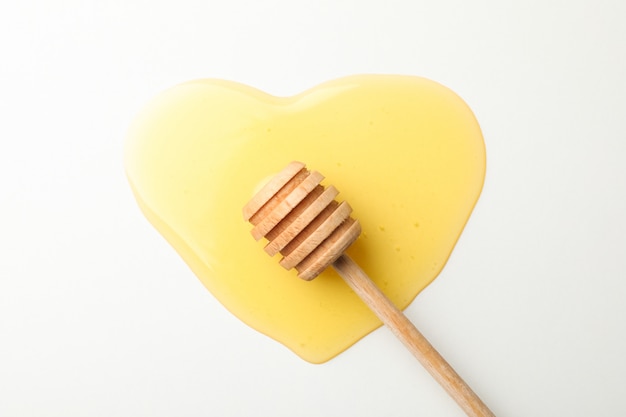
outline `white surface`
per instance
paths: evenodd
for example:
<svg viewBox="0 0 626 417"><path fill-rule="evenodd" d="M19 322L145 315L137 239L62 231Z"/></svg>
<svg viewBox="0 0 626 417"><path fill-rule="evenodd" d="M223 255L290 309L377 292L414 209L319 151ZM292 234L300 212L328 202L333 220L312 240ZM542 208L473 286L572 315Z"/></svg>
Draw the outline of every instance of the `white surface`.
<svg viewBox="0 0 626 417"><path fill-rule="evenodd" d="M324 366L309 365L275 342L246 327L222 308L139 213L123 175L122 152L125 131L134 115L156 92L189 79L208 77L233 79L279 95L293 94L325 80L354 73L399 73L425 76L451 87L470 104L483 128L488 152L488 175L481 199L443 274L406 310L408 315L499 416L625 416L626 332L626 163L626 3L621 1L439 1L247 1L11 2L0 14L0 416L454 416L463 414L385 328L378 331Z"/></svg>

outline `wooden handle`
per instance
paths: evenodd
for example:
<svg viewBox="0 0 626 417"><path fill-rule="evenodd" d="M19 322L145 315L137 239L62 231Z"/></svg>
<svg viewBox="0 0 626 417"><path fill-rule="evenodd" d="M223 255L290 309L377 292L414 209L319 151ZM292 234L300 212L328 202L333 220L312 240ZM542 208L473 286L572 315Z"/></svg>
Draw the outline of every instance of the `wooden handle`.
<svg viewBox="0 0 626 417"><path fill-rule="evenodd" d="M354 261L344 253L332 264L335 269L356 294L361 298L376 315L395 334L426 369L470 417L476 417L495 416L491 411L417 329L413 324L380 290Z"/></svg>

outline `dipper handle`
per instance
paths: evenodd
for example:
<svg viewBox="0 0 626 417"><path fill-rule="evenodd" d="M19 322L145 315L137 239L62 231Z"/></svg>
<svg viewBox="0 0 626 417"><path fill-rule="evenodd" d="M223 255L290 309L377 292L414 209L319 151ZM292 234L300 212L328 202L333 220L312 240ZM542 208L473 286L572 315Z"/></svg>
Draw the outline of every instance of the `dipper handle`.
<svg viewBox="0 0 626 417"><path fill-rule="evenodd" d="M353 260L348 256L344 254L333 263L334 268L352 289L407 348L424 367L460 406L469 417L495 416L491 411L412 323L380 290Z"/></svg>

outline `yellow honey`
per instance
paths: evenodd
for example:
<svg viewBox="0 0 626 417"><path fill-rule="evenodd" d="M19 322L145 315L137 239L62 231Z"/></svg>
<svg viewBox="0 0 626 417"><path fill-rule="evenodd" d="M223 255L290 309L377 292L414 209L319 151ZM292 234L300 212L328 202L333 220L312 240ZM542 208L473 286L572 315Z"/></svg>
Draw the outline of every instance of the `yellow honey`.
<svg viewBox="0 0 626 417"><path fill-rule="evenodd" d="M317 364L331 359L380 325L378 319L331 269L309 283L298 279L295 271L286 271L263 251L264 242L255 242L240 211L256 190L291 161L298 160L327 177L323 184L332 184L340 191L339 200L348 200L364 232L347 252L398 307L403 309L441 272L480 194L485 174L485 149L480 129L469 107L449 89L419 76L351 76L323 84L294 97L275 97L241 84L218 80L197 80L171 88L150 102L131 127L125 151L126 172L139 206L148 219L178 252L205 286L226 308L250 326L280 342L306 360Z"/></svg>

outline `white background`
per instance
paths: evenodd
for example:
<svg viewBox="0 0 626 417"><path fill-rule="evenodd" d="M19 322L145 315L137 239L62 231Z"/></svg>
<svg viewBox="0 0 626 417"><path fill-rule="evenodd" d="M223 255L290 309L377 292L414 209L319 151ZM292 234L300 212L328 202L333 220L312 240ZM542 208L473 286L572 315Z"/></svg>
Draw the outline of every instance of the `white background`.
<svg viewBox="0 0 626 417"><path fill-rule="evenodd" d="M452 88L470 104L483 128L488 155L488 173L482 197L445 270L405 312L499 416L626 416L626 303L626 2L620 1L321 1L119 1L16 1L0 7L0 416L462 416L462 412L386 329L380 329L326 365L309 365L279 344L242 324L217 302L140 213L125 181L122 159L125 132L136 112L159 91L187 80L206 77L233 79L278 95L291 95L326 80L355 73L393 73L426 76Z"/></svg>

